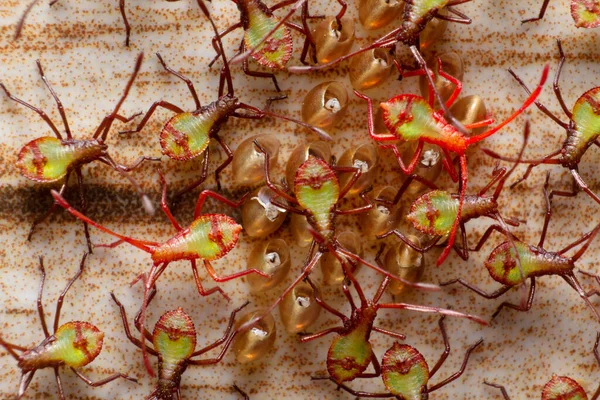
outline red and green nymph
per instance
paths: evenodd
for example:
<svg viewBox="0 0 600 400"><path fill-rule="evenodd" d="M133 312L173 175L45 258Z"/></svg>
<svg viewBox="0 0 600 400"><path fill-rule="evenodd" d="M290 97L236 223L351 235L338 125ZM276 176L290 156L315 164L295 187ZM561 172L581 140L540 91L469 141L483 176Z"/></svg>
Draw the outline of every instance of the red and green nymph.
<svg viewBox="0 0 600 400"><path fill-rule="evenodd" d="M58 397L63 400L65 397L59 372L60 367L68 367L83 381L87 384L94 387L100 386L121 378L137 383L136 379L120 373L116 373L98 381L92 381L76 369L91 363L101 352L103 345L104 333L91 323L83 321L71 321L60 325L60 315L64 298L71 286L81 275L83 271L87 254L85 254L81 261L79 269L75 276L70 280L58 299L53 326L53 335L49 332L45 318L42 299L43 295L43 289L46 275L42 256L39 260L39 265L42 275L37 298L37 308L45 338L39 345L29 348L9 343L0 337L0 345L16 360L21 371L21 378L17 398L21 399L38 369L53 368L58 390Z"/></svg>
<svg viewBox="0 0 600 400"><path fill-rule="evenodd" d="M459 96L462 86L460 81L444 72L440 61L439 75L456 85L455 90L446 102L441 102L442 110L434 111L433 107L436 90L432 84L430 70L424 69L405 74L405 76L426 75L430 78L430 91L429 102L422 97L412 94L402 94L380 104L383 111L383 119L390 133L380 134L375 132L372 101L369 97L355 91L356 96L367 101L368 105L368 127L371 138L378 142L403 140L409 142L417 140L418 144L411 162L406 167L402 160L401 155L396 146L391 145L381 146L390 149L395 153L399 166L405 174L411 175L419 160L425 143L438 145L444 152L444 166L454 180L460 178L458 206L455 218L450 231L447 245L437 261L438 266L446 259L454 243L466 194L468 178L466 151L472 145L481 141L497 132L513 120L535 101L540 93L548 75L548 65L544 68L539 85L518 110L497 126L480 134L468 136L462 132L463 128L449 122L447 118L449 108ZM463 127L469 129L486 126L492 123L494 119L487 119ZM460 165L458 177L454 168L451 153L458 155Z"/></svg>
<svg viewBox="0 0 600 400"><path fill-rule="evenodd" d="M38 72L55 101L64 126L64 137L56 126L44 111L12 95L2 82L0 87L10 99L36 112L47 124L55 136L46 136L35 139L26 144L19 152L16 166L20 173L26 178L41 184L47 184L63 180L60 190L61 195L65 192L70 177L75 174L78 180L79 197L81 201L80 206L85 212L86 205L83 182L82 167L96 160L111 167L130 181L141 196L143 204L148 213L153 213L154 209L150 201L142 191L140 187L127 173L141 165L145 160L159 161L159 159L148 157L141 157L129 167L115 162L109 154L106 142L111 126L116 119L125 122L131 119L119 115L119 111L129 92L141 67L143 56L140 52L137 58L134 69L124 90L123 94L111 113L104 118L90 138L84 139L73 138L64 108L58 96L54 91L44 73L41 63L37 61ZM33 222L28 237L29 241L32 237L36 226L49 217L56 208L55 203L50 210ZM93 251L86 223L84 229L89 252Z"/></svg>
<svg viewBox="0 0 600 400"><path fill-rule="evenodd" d="M342 389L359 398L388 398L392 397L402 400L427 400L430 394L457 379L461 376L466 368L470 355L483 341L482 339L468 348L461 367L458 371L439 383L429 386L429 381L439 370L446 360L450 352L450 346L444 323L445 315L440 318L439 323L445 346L444 352L431 370L422 354L415 348L409 345L396 342L387 350L382 359L381 367L378 363L375 372L368 376L380 376L388 392L375 393L355 390L337 380L334 376L326 377L313 377L313 380L328 379L335 383Z"/></svg>
<svg viewBox="0 0 600 400"><path fill-rule="evenodd" d="M148 331L141 321L142 310L139 311L134 320L134 325L142 336L141 340L135 337L131 333L125 309L113 293L110 294L119 308L126 335L134 345L145 352L158 358L158 377L155 389L145 400L177 400L181 398L180 389L181 377L189 365L211 365L220 362L235 337L235 332L232 332L236 314L248 304L247 302L232 312L226 330L221 338L201 349L196 350L197 336L194 324L190 317L180 308L165 313L160 317L155 326L153 332ZM198 359L198 357L223 344L223 348L215 358ZM148 304L152 301L157 289L153 289L149 297Z"/></svg>

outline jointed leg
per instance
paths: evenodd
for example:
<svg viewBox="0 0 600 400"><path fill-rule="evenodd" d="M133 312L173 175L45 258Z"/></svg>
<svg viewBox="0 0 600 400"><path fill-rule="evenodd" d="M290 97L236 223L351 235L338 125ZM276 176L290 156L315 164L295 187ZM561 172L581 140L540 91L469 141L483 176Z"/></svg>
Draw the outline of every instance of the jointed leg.
<svg viewBox="0 0 600 400"><path fill-rule="evenodd" d="M67 139L72 139L72 136L64 108L60 100L50 84L43 71L43 69L39 60L35 60L38 67L38 70L43 81L50 92L56 103L64 126Z"/></svg>
<svg viewBox="0 0 600 400"><path fill-rule="evenodd" d="M537 17L529 18L521 21L521 23L525 23L537 21L543 19L544 16L547 8L549 4L550 0L543 0L543 3L541 8ZM498 387L497 386L491 385L490 383L490 386Z"/></svg>
<svg viewBox="0 0 600 400"><path fill-rule="evenodd" d="M541 111L566 130L568 128L568 124L567 124L560 120L561 119L549 110L540 101L536 100L534 103L540 111ZM531 93L529 89L521 78L510 68L507 70L526 92L527 94Z"/></svg>
<svg viewBox="0 0 600 400"><path fill-rule="evenodd" d="M599 197L590 189L589 188L585 182L581 177L578 172L576 168L575 168L570 170L570 171L574 178L578 186L595 201L599 204L600 204L600 197Z"/></svg>
<svg viewBox="0 0 600 400"><path fill-rule="evenodd" d="M209 64L209 69L216 62L221 55L221 53L217 42L219 38L222 38L236 29L241 28L243 23L239 22L231 26L224 31L220 33L219 33L218 37L216 36L212 38L212 45L214 49L217 54Z"/></svg>
<svg viewBox="0 0 600 400"><path fill-rule="evenodd" d="M157 107L161 107L171 111L178 114L185 112L183 110L174 104L161 100L152 104L148 111L146 113L143 118L135 129L123 131L119 132L119 134L127 134L139 132L143 129L152 115L155 111Z"/></svg>
<svg viewBox="0 0 600 400"><path fill-rule="evenodd" d="M210 197L220 202L233 208L237 208L241 206L244 202L248 194L246 194L236 201L231 200L225 197L220 194L210 190L203 190L200 194L197 201L195 209L194 218L198 218L202 213L202 209L205 202L208 197Z"/></svg>
<svg viewBox="0 0 600 400"><path fill-rule="evenodd" d="M211 344L201 349L194 352L190 357L195 357L205 353L218 346L226 342L230 335L235 321L236 314L248 305L250 301L247 301L239 307L234 310L230 315L229 323L222 337Z"/></svg>
<svg viewBox="0 0 600 400"><path fill-rule="evenodd" d="M48 218L55 210L57 206L57 202L54 202L50 209L46 213L34 220L31 226L27 239L30 242L32 237L37 224L38 225ZM71 171L67 171L64 182L59 192L62 196L66 188L70 175Z"/></svg>
<svg viewBox="0 0 600 400"><path fill-rule="evenodd" d="M54 133L57 138L61 140L63 139L59 131L55 125L44 111L20 99L13 96L8 90L3 83L0 83L0 88L2 88L8 97L12 100L32 110L38 114L48 125Z"/></svg>
<svg viewBox="0 0 600 400"><path fill-rule="evenodd" d="M374 372L368 373L364 373L364 372L357 376L356 378L367 378L365 379L373 378L381 376L382 370L379 361L374 353L372 353L371 356L371 364L372 362L374 368Z"/></svg>
<svg viewBox="0 0 600 400"><path fill-rule="evenodd" d="M323 380L327 379L330 380L336 384L338 388L340 388L354 396L358 398L389 398L394 396L390 393L373 393L360 391L356 391L344 384L336 382L332 377L311 377L312 380Z"/></svg>
<svg viewBox="0 0 600 400"><path fill-rule="evenodd" d="M0 346L4 347L7 352L14 358L17 360L19 359L19 355L15 352L15 350L22 351L27 351L28 349L24 347L12 344L5 341L0 337Z"/></svg>
<svg viewBox="0 0 600 400"><path fill-rule="evenodd" d="M303 343L314 340L332 333L336 333L339 334L343 329L343 327L332 327L334 328L329 328L317 333L309 335L302 336L299 341Z"/></svg>
<svg viewBox="0 0 600 400"><path fill-rule="evenodd" d="M85 262L88 255L86 252L83 256L80 262L79 270L77 272L71 279L66 286L60 295L57 301L54 323L53 329L54 333L58 330L61 311L63 303L64 298L68 291L71 287L74 282L80 277L83 272L85 266Z"/></svg>
<svg viewBox="0 0 600 400"><path fill-rule="evenodd" d="M198 291L201 296L207 296L212 294L218 292L228 301L230 300L229 296L218 286L213 287L207 290L206 291L203 287L197 270L196 261L191 259L191 264L194 278L196 285Z"/></svg>
<svg viewBox="0 0 600 400"><path fill-rule="evenodd" d="M223 141L219 135L216 132L211 135L219 144L223 149L226 155L226 158L221 165L218 166L215 171L215 179L217 183L217 187L219 191L221 190L220 173L232 162L233 158L233 153L230 147Z"/></svg>
<svg viewBox="0 0 600 400"><path fill-rule="evenodd" d="M174 217L167 203L167 183L162 172L159 171L159 175L162 185L161 207L163 211L175 229L179 232L183 230L182 228Z"/></svg>
<svg viewBox="0 0 600 400"><path fill-rule="evenodd" d="M126 47L129 47L130 41L130 36L131 28L128 21L126 14L125 7L125 0L120 0L119 3L120 12L125 26L126 34L126 42L125 40Z"/></svg>
<svg viewBox="0 0 600 400"><path fill-rule="evenodd" d="M416 148L412 158L406 167L403 161L401 153L395 145L382 145L381 148L391 149L393 152L400 168L405 175L411 175L416 167L421 158L422 152L424 147L424 143L420 140Z"/></svg>
<svg viewBox="0 0 600 400"><path fill-rule="evenodd" d="M504 286L491 293L488 293L481 289L473 285L462 279L454 279L449 281L443 282L438 285L443 286L447 286L453 284L458 283L474 292L483 297L487 299L494 299L499 297L505 293L514 286Z"/></svg>
<svg viewBox="0 0 600 400"><path fill-rule="evenodd" d="M160 157L141 156L130 165L129 166L115 163L115 166L120 170L124 172L129 172L138 168L146 161L158 162L162 161Z"/></svg>
<svg viewBox="0 0 600 400"><path fill-rule="evenodd" d="M249 400L249 396L240 388L234 383L233 386L234 390L238 392L244 399L245 400Z"/></svg>
<svg viewBox="0 0 600 400"><path fill-rule="evenodd" d="M132 335L130 329L128 321L126 312L124 307L116 297L112 291L111 296L113 300L117 305L119 307L123 325L127 338L137 347L141 349L145 347L146 352L158 357L158 353L152 348L148 346L140 340Z"/></svg>
<svg viewBox="0 0 600 400"><path fill-rule="evenodd" d="M43 289L45 281L46 275L44 266L43 261L43 256L39 256L39 266L41 273L41 279L38 291L37 302L37 308L40 320L45 337L48 338L50 335L46 323L42 300L43 296Z"/></svg>
<svg viewBox="0 0 600 400"><path fill-rule="evenodd" d="M203 260L206 269L209 274L214 281L220 283L225 282L245 276L252 273L256 274L269 279L270 275L264 272L257 269L249 269L238 272L230 275L222 276L217 275L209 260Z"/></svg>
<svg viewBox="0 0 600 400"><path fill-rule="evenodd" d="M201 173L199 178L174 195L173 199L173 203L176 204L183 195L189 192L194 189L205 181L208 175L208 171L210 154L210 146L205 149L204 155Z"/></svg>
<svg viewBox="0 0 600 400"><path fill-rule="evenodd" d="M87 214L87 203L85 197L85 193L83 185L83 176L81 171L81 167L76 167L75 171L78 180L79 198L81 211L84 215ZM89 253L93 253L93 248L90 236L89 231L88 223L82 220L84 228L84 232Z"/></svg>
<svg viewBox="0 0 600 400"><path fill-rule="evenodd" d="M504 386L497 384L484 381L483 383L486 385L499 389L500 389L504 399L507 400L511 400ZM548 1L550 0L546 0Z"/></svg>
<svg viewBox="0 0 600 400"><path fill-rule="evenodd" d="M465 357L460 369L455 373L441 382L428 388L428 392L430 393L436 390L457 379L463 374L469 359L470 355L475 348L482 344L483 340L484 339L480 339L480 340L470 347L468 349L465 355Z"/></svg>
<svg viewBox="0 0 600 400"><path fill-rule="evenodd" d="M57 384L57 386L59 393L59 397L61 400L65 400L65 397L63 388L61 380L59 373L58 367L54 367L54 372Z"/></svg>
<svg viewBox="0 0 600 400"><path fill-rule="evenodd" d="M185 76L179 72L171 68L166 64L161 55L157 52L156 54L161 64L166 71L184 81L188 87L189 90L195 102L196 110L200 110L201 104L194 86L190 79Z"/></svg>
<svg viewBox="0 0 600 400"><path fill-rule="evenodd" d="M117 373L105 378L95 382L91 380L78 371L74 368L70 369L83 381L88 385L94 387L98 387L108 383L114 380L121 378L137 383L137 378L130 377L126 375L121 373Z"/></svg>
<svg viewBox="0 0 600 400"><path fill-rule="evenodd" d="M340 318L343 322L347 320L347 317L339 311L335 309L323 300L319 289L312 281L309 276L305 279L309 284L313 290L314 294L315 302L322 308L332 314Z"/></svg>
<svg viewBox="0 0 600 400"><path fill-rule="evenodd" d="M538 245L539 248L543 248L549 224L552 214L551 205L551 201L550 196L548 192L550 173L547 171L545 183L543 187L543 191L545 202L546 207L544 222L542 231Z"/></svg>
<svg viewBox="0 0 600 400"><path fill-rule="evenodd" d="M454 317L465 318L476 322L483 325L487 325L487 322L479 317L469 314L467 314L448 309L437 307L418 305L409 304L405 303L383 303L376 306L379 309L404 309L412 311L422 312L427 313L434 313L442 315L449 315Z"/></svg>
<svg viewBox="0 0 600 400"><path fill-rule="evenodd" d="M355 90L354 89L354 94L358 97L366 101L367 102L368 110L367 117L368 115L368 126L369 134L372 139L376 141L388 141L397 140L398 138L394 135L390 133L386 134L376 134L374 126L375 126L374 122L373 109L372 99L369 97Z"/></svg>
<svg viewBox="0 0 600 400"><path fill-rule="evenodd" d="M450 346L449 342L445 328L444 322L445 316L442 316L439 321L439 325L445 347L444 351L432 369L430 370L429 375L430 378L434 376L446 360L449 354L450 350Z"/></svg>
<svg viewBox="0 0 600 400"><path fill-rule="evenodd" d="M283 198L292 204L297 204L296 199L283 191L272 182L270 178L270 155L266 149L261 145L259 141L255 139L253 143L259 151L263 153L265 158L264 166L265 178L267 186L271 189L274 193ZM287 184L292 184L291 182Z"/></svg>
<svg viewBox="0 0 600 400"><path fill-rule="evenodd" d="M412 249L418 252L423 253L427 252L436 245L439 240L440 240L441 236L437 236L433 238L430 244L424 247L419 246L413 242L401 232L397 229L394 229L376 237L380 239L384 238L393 234L397 236L400 239L408 246Z"/></svg>
<svg viewBox="0 0 600 400"><path fill-rule="evenodd" d="M372 200L366 195L374 188L371 186L360 192L359 197L364 201L365 205L356 207L351 209L343 210L337 208L334 210L335 214L342 215L353 215L362 213L366 212L370 210L374 207L374 202L373 204Z"/></svg>
<svg viewBox="0 0 600 400"><path fill-rule="evenodd" d="M404 340L406 339L406 336L402 334L392 331L378 327L374 326L373 329L373 331L381 333L397 339Z"/></svg>
<svg viewBox="0 0 600 400"><path fill-rule="evenodd" d="M553 83L553 89L561 107L566 115L571 121L573 115L566 105L562 96L559 84L560 75L565 61L565 57L560 40L557 40L557 43L559 51L560 59L556 74Z"/></svg>
<svg viewBox="0 0 600 400"><path fill-rule="evenodd" d="M434 183L427 179L416 174L412 174L405 179L402 185L395 196L392 202L387 201L383 199L377 198L376 201L382 203L392 206L396 205L400 200L410 185L414 180L426 186L432 190L436 190L439 188Z"/></svg>
<svg viewBox="0 0 600 400"><path fill-rule="evenodd" d="M531 277L531 279L526 305L520 305L522 304L517 305L507 302L503 302L492 315L492 320L496 317L504 307L511 308L518 311L526 312L531 308L535 293L535 277Z"/></svg>
<svg viewBox="0 0 600 400"><path fill-rule="evenodd" d="M249 69L249 60L247 59L242 62L242 69L245 74L249 76L261 78L269 78L272 80L277 92L282 92L278 84L275 74L265 72L253 71ZM242 42L242 49L241 53L243 53L245 50L244 42Z"/></svg>

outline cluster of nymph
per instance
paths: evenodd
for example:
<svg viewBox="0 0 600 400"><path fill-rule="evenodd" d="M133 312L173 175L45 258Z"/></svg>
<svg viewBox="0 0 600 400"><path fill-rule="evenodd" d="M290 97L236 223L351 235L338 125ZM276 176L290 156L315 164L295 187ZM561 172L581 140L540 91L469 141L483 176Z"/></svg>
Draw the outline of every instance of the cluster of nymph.
<svg viewBox="0 0 600 400"><path fill-rule="evenodd" d="M578 164L589 146L600 144L600 86L584 92L570 110L560 93L559 78L566 58L558 41L559 61L553 88L567 122L537 101L550 72L546 64L535 87L530 87L511 69L515 82L523 88L525 100L511 115L497 125L479 96L462 97L463 60L453 51L424 58L449 22L469 24L472 20L454 7L471 0L362 0L359 5L359 21L366 30L381 29L400 20L399 26L354 52L355 21L346 15L346 2L338 0L340 11L334 16L310 15L309 0L285 0L270 7L259 0L235 0L241 20L220 33L204 0L196 1L213 32L212 47L216 53L210 65L221 65L216 101L202 105L193 82L156 54L165 71L186 84L196 107L188 111L166 100L155 101L141 117L119 114L142 68L144 54L139 54L121 97L90 138L73 138L62 103L38 61L38 72L56 104L64 126L60 130L43 110L19 98L2 82L0 86L7 98L33 111L46 122L53 135L34 139L22 147L15 166L25 178L41 183L61 182L59 189L50 191L54 201L50 210L33 222L29 235L57 209L63 208L83 223L87 249L77 272L59 297L51 333L46 324L42 298L45 275L43 256L38 259L42 277L36 301L45 339L38 345L29 349L0 336L0 344L16 361L22 373L17 398L23 397L37 369L53 368L60 398L66 398L58 370L67 366L88 385L97 386L121 379L137 382L137 378L119 372L94 382L77 370L93 361L102 351L104 334L88 321L59 322L64 296L84 270L86 260L96 247L115 248L126 243L151 255L150 271L130 277L143 285L143 301L133 323L137 332L132 333L125 307L111 291L128 340L138 348L148 374L156 375L149 355L158 358L156 386L147 399L202 398L201 394L180 392L181 379L188 366L218 364L231 348L239 362L252 362L270 353L275 343L276 322L270 313L278 306L283 327L303 343L328 335L335 336L324 359L327 373L312 378L327 381L357 397L375 398L422 399L463 375L470 355L484 339L468 347L460 370L436 383L429 382L449 356L450 346L444 323L446 316L465 318L486 326L486 319L446 307L381 301L386 293L397 296L409 290L437 291L455 283L488 299L497 299L513 288L524 288L521 303L501 302L491 319L506 308L527 312L533 305L537 277L559 275L578 293L599 323L600 316L589 298L600 290L584 291L575 273L577 260L582 257L600 230L600 224L558 252L544 249L554 197L575 197L581 190L599 204L600 199L578 173ZM146 326L147 311L160 287L159 279L173 261L189 261L198 294L230 297L218 284L243 277L254 294L274 290L290 276L290 244L276 233L289 227L295 245L306 249L304 262L273 303L238 317L249 301L232 310L222 338L197 350L197 334L193 320L179 307L163 314L150 332ZM82 167L99 160L130 181L149 215L155 206L131 174L144 163L154 163L162 188L160 206L177 233L162 242L130 237L104 226L87 215ZM540 159L524 158L530 132L530 122L524 123L522 147L515 156L504 156L486 148L481 151L498 161L487 184L476 193L468 187L467 155L471 146L495 134L533 105L568 133L562 147ZM332 156L330 131L344 118L350 98L342 82L326 81L309 90L302 106L302 121L271 111L272 102L285 100L275 73L282 71L298 74L334 67L346 59L354 95L364 101L368 122L364 136L371 141L348 148L339 158ZM524 221L504 216L498 200L517 165L528 164L525 175L511 186L521 183L540 164L560 164L569 170L573 178L571 190L552 190L548 173L543 188L546 211L541 237L535 245L524 242L510 231ZM128 136L144 130L159 107L174 113L158 134L162 154L175 161L204 160L197 179L170 196L158 157L143 156L131 165L118 164L109 153L107 139L115 122L135 122L135 129L118 132ZM490 294L462 278L440 283L423 283L424 253L442 248L436 264L441 266L453 250L466 262L470 252L478 252L495 231L504 241L493 249L484 265L492 278L503 286ZM272 176L281 145L278 135L262 134L248 138L233 151L219 132L231 117L252 120L275 118L295 124L319 140L299 144L286 161L285 177L278 181ZM378 310L398 309L437 314L445 349L432 368L415 347L403 343L405 335L376 325ZM261 107L242 102L234 91L232 65L241 64L245 75L269 79L277 93ZM396 71L402 79L418 77L422 95L403 93L381 103L377 110L363 91L382 85ZM243 234L258 240L247 258L247 268L220 275L212 264L234 250ZM588 399L580 384L569 377L553 375L543 389L542 399ZM577 27L592 28L600 25L600 2L591 0L572 0L571 12ZM373 184L383 151L393 156L405 177L400 187ZM186 195L200 187L192 223L183 228L171 212ZM468 244L466 222L485 216L494 220L474 247ZM348 316L324 300L320 285L337 287L352 311ZM374 270L380 279L373 297L366 297L357 271L360 266ZM249 189L239 199L231 199L219 175L229 167L235 184ZM322 309L340 319L342 324L309 334ZM203 213L206 200L221 202L223 209L241 208L241 223L225 213ZM393 344L380 359L370 340L373 331L394 338ZM228 59L222 38L240 28L244 36L234 56ZM349 384L356 378L383 378L378 392L367 392ZM64 197L72 174L78 177L79 205L72 206ZM293 33L302 35L304 42L299 62L304 65L287 66L293 54ZM213 140L227 157L214 171L210 171ZM356 219L359 230L339 232L338 215ZM118 239L110 244L93 243L90 235L95 228ZM444 171L458 186L450 191L438 188L435 182ZM363 256L363 241L382 241L374 258ZM22 35L27 15L39 0L33 0L17 23L15 41ZM129 47L131 31L124 0L118 1ZM201 263L215 284L205 289L196 263ZM508 400L508 391L496 382L484 382ZM211 173L216 179L216 190L201 188ZM600 365L599 332L593 350ZM248 395L230 381L231 388L247 399ZM399 205L411 198L408 214ZM318 267L322 270L320 282L311 273ZM550 0L545 0L538 19L542 18ZM290 22L295 13L300 13L300 23ZM205 354L219 347L220 351L211 358ZM250 70L250 58L260 67ZM600 398L600 386L590 398ZM274 11L287 10L280 18Z"/></svg>

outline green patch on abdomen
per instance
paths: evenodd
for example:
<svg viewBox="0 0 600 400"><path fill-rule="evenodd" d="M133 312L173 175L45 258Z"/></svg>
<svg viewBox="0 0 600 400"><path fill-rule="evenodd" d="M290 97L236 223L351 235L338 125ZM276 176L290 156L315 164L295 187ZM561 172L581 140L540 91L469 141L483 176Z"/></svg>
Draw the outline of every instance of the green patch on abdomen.
<svg viewBox="0 0 600 400"><path fill-rule="evenodd" d="M329 350L327 362L327 368L330 375L338 382L350 381L354 379L368 368L372 355L372 346L366 339L364 330L355 330L347 335L336 338L332 344Z"/></svg>
<svg viewBox="0 0 600 400"><path fill-rule="evenodd" d="M163 129L160 136L160 142L163 154L177 160L189 160L203 153L206 149L210 140L210 133L217 119L215 113L195 115L191 113L181 113L169 120Z"/></svg>

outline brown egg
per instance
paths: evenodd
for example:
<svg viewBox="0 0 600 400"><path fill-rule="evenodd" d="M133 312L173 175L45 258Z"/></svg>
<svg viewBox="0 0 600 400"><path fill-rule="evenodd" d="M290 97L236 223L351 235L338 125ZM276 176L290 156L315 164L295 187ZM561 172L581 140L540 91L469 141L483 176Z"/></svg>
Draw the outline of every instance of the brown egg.
<svg viewBox="0 0 600 400"><path fill-rule="evenodd" d="M235 355L238 362L244 364L258 360L270 354L276 339L276 326L274 318L270 314L245 331L240 333L233 339L232 350ZM261 315L263 311L252 311L244 316L236 323L237 327L250 320Z"/></svg>
<svg viewBox="0 0 600 400"><path fill-rule="evenodd" d="M404 9L404 2L396 0L359 0L358 5L359 19L362 26L367 30L376 30L384 27L399 17Z"/></svg>
<svg viewBox="0 0 600 400"><path fill-rule="evenodd" d="M313 30L312 35L315 42L317 62L321 64L334 60L349 53L353 45L355 38L355 24L353 18L346 16L341 18L342 27L340 31L335 16L324 18Z"/></svg>
<svg viewBox="0 0 600 400"><path fill-rule="evenodd" d="M294 333L303 332L313 324L318 318L321 311L321 306L315 301L315 292L308 282L300 282L285 296L279 305L280 317L283 324L287 332Z"/></svg>
<svg viewBox="0 0 600 400"><path fill-rule="evenodd" d="M442 60L442 70L449 75L461 81L464 76L464 66L461 56L454 52L445 52L434 58L428 63L434 75L433 78L434 83L441 97L445 101L447 101L456 87L457 86L438 74L439 64L438 60ZM419 76L419 85L421 94L425 99L429 100L429 84L426 76ZM434 101L434 108L439 109L439 102Z"/></svg>
<svg viewBox="0 0 600 400"><path fill-rule="evenodd" d="M234 184L242 186L254 186L265 182L264 159L264 154L257 150L253 142L256 138L270 155L270 162L271 166L277 165L280 143L278 139L273 135L268 135L264 134L251 137L243 141L234 152L232 163L232 169Z"/></svg>
<svg viewBox="0 0 600 400"><path fill-rule="evenodd" d="M302 106L302 118L304 122L325 129L331 128L341 121L346 112L349 100L348 94L346 88L342 83L334 81L328 81L315 86L305 97Z"/></svg>
<svg viewBox="0 0 600 400"><path fill-rule="evenodd" d="M310 155L320 158L328 162L331 160L331 149L329 143L324 141L317 141L300 145L296 147L289 157L286 167L286 180L290 188L293 188L295 176L299 166L307 160Z"/></svg>
<svg viewBox="0 0 600 400"><path fill-rule="evenodd" d="M287 211L272 204L271 201L276 194L270 188L263 186L253 191L243 204L242 209L242 225L245 231L249 236L259 238L265 237L274 232L282 225L287 215ZM277 201L287 205L286 200L278 196Z"/></svg>
<svg viewBox="0 0 600 400"><path fill-rule="evenodd" d="M449 22L444 20L433 18L426 26L419 36L420 50L423 53L431 49L434 43L443 36L446 30ZM444 8L440 10L439 9L438 14L443 15L448 15L447 10Z"/></svg>
<svg viewBox="0 0 600 400"><path fill-rule="evenodd" d="M383 258L384 268L391 273L411 282L419 282L423 275L425 266L423 254L414 250L402 241L397 241L394 246L390 247L386 252ZM392 279L387 289L390 294L399 295L411 289L401 282ZM417 245L422 246L418 237L410 234L406 237Z"/></svg>
<svg viewBox="0 0 600 400"><path fill-rule="evenodd" d="M459 121L465 125L471 124L483 120L487 118L487 110L484 102L482 98L476 95L470 95L459 99L451 106L450 111ZM472 134L478 134L483 132L489 127L482 127L480 128L476 128L472 130Z"/></svg>
<svg viewBox="0 0 600 400"><path fill-rule="evenodd" d="M380 203L376 203L375 207L367 212L359 215L359 221L361 232L370 240L374 240L376 237L396 228L401 220L401 208L399 204L393 207ZM393 200L399 188L388 186L376 186L370 194L371 199L381 198L389 201Z"/></svg>
<svg viewBox="0 0 600 400"><path fill-rule="evenodd" d="M329 286L341 284L345 277L341 264L334 254L330 253L325 253L319 261L323 279L323 284ZM359 235L350 231L345 231L336 236L338 241L344 248L353 253L362 257L363 252ZM340 255L340 257L346 260L348 266L352 272L356 271L359 266L352 260Z"/></svg>
<svg viewBox="0 0 600 400"><path fill-rule="evenodd" d="M393 59L389 49L378 48L363 52L351 58L349 62L349 75L352 87L357 90L364 90L376 87L386 82L389 77L394 66Z"/></svg>
<svg viewBox="0 0 600 400"><path fill-rule="evenodd" d="M284 280L290 270L291 260L289 246L285 240L279 238L275 238L265 242L256 244L249 255L247 262L247 269L256 269L271 275L267 278L256 274L249 274L246 279L252 293L259 293L270 289L276 286Z"/></svg>
<svg viewBox="0 0 600 400"><path fill-rule="evenodd" d="M372 143L366 143L347 149L338 160L337 165L342 166L353 167L360 168L362 173L358 179L353 185L348 194L355 195L372 185L378 165L378 146ZM339 176L340 188L344 188L353 176L353 173L341 173Z"/></svg>

